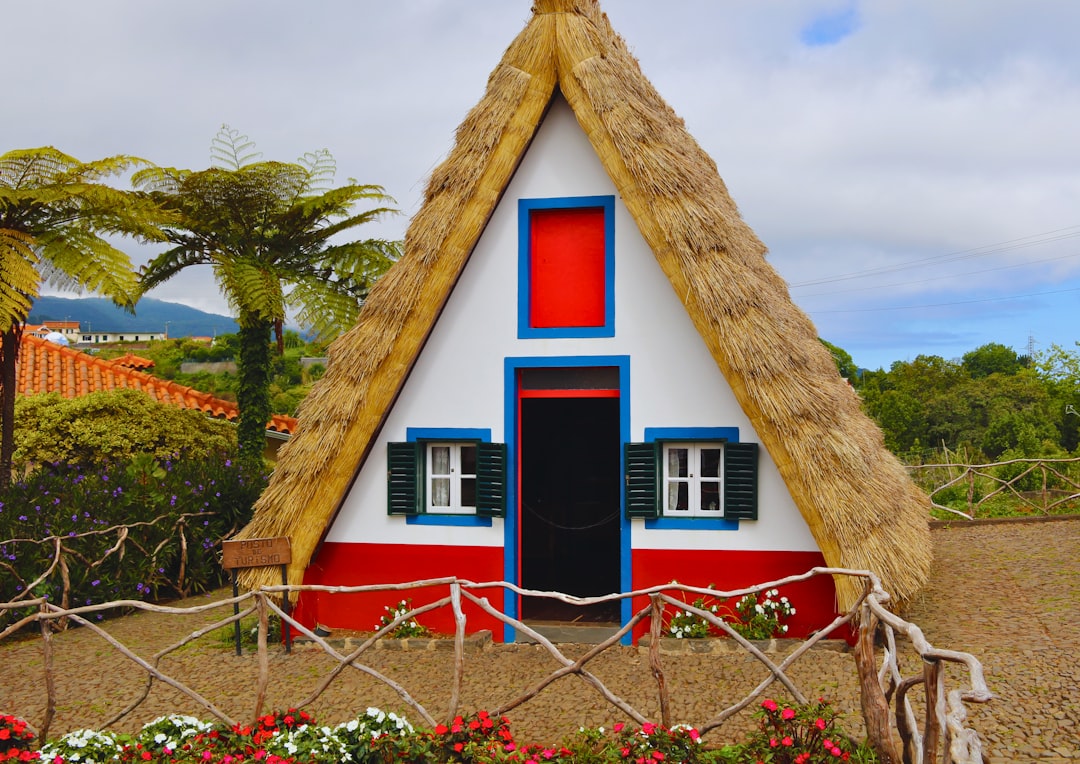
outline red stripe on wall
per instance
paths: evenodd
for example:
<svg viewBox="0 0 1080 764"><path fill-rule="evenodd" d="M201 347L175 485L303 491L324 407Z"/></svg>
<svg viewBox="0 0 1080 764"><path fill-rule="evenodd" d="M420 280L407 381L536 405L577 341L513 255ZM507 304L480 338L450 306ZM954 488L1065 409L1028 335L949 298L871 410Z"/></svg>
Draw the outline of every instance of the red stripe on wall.
<svg viewBox="0 0 1080 764"><path fill-rule="evenodd" d="M373 544L325 542L305 573L304 583L337 586L354 586L408 582L433 578L454 577L480 582L503 580L503 547ZM392 607L402 599L411 599L413 608L449 596L449 585L443 585L417 589L339 594L321 592L303 592L296 610L296 619L310 628L318 623L330 629L374 631L387 606ZM468 634L489 628L498 642L502 637L502 624L473 604L463 601ZM454 634L453 612L448 605L419 617L420 624L437 633ZM502 602L502 589L472 590L478 597L486 597L499 608Z"/></svg>
<svg viewBox="0 0 1080 764"><path fill-rule="evenodd" d="M687 585L728 590L743 588L792 575L804 573L814 567L826 565L820 552L789 552L637 549L632 551L633 589L639 589L675 581ZM835 588L831 576L818 576L809 580L783 587L779 596L787 596L797 612L788 622L789 631L786 636L803 638L831 622L837 614ZM647 620L635 630L635 639L648 632ZM637 598L634 602L634 612L648 605L646 598ZM850 633L844 629L837 637L848 638ZM735 602L731 601L726 604L733 609Z"/></svg>

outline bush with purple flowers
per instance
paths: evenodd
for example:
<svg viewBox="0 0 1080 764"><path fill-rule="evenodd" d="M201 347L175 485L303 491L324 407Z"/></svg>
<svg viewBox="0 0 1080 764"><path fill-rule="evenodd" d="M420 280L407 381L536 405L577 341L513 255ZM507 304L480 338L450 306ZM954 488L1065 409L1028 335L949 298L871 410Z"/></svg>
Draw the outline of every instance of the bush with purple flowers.
<svg viewBox="0 0 1080 764"><path fill-rule="evenodd" d="M58 605L74 607L122 599L152 600L161 597L184 596L220 585L224 580L217 556L221 539L244 524L267 479L264 472L254 472L227 453L191 458L180 455L163 461L144 454L130 460L86 467L59 464L45 465L0 491L0 601L16 601L43 596ZM0 629L26 614L10 610L0 612Z"/></svg>

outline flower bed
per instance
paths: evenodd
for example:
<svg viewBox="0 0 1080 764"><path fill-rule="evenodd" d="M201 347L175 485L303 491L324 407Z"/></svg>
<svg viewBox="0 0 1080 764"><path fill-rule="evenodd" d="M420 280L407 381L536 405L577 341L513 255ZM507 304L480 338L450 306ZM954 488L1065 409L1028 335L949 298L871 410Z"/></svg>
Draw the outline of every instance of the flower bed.
<svg viewBox="0 0 1080 764"><path fill-rule="evenodd" d="M154 720L133 735L118 735L106 731L76 730L33 751L34 738L24 722L10 716L0 717L0 741L11 743L7 751L0 745L0 761L43 761L52 764L104 764L108 762L171 764L242 764L249 761L270 764L330 764L340 762L383 764L394 762L454 762L482 764L501 762L574 762L580 764L606 764L614 762L712 764L768 761L777 764L812 764L837 761L876 762L870 750L851 741L840 729L838 716L823 700L800 707L783 705L770 699L763 702L757 712L758 730L742 743L720 747L706 743L696 729L678 724L668 728L647 722L638 727L618 723L611 728L582 728L556 745L517 744L506 719L480 711L466 717L461 715L430 730L417 729L401 716L372 707L354 719L334 726L318 725L312 714L296 708L260 716L253 725L222 726L207 723L189 716L172 715Z"/></svg>

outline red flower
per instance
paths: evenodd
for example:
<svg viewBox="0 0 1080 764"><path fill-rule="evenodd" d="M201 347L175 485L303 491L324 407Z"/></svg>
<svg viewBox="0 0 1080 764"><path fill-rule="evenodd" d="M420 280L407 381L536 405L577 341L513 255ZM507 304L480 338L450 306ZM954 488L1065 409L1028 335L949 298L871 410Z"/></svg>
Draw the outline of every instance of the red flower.
<svg viewBox="0 0 1080 764"><path fill-rule="evenodd" d="M5 740L10 738L11 734L11 730L5 727L6 728L0 728L0 740Z"/></svg>
<svg viewBox="0 0 1080 764"><path fill-rule="evenodd" d="M450 730L446 726L442 724L438 724L435 728L435 733L440 735L444 735Z"/></svg>
<svg viewBox="0 0 1080 764"><path fill-rule="evenodd" d="M793 719L796 715L795 710L791 708L784 708L781 714L781 718L785 720L789 720Z"/></svg>
<svg viewBox="0 0 1080 764"><path fill-rule="evenodd" d="M815 721L815 725L818 729L823 731L827 727L826 723L824 719L819 717Z"/></svg>
<svg viewBox="0 0 1080 764"><path fill-rule="evenodd" d="M460 752L464 749L464 744L460 742L456 743L455 743L453 747L456 752Z"/></svg>
<svg viewBox="0 0 1080 764"><path fill-rule="evenodd" d="M789 747L793 745L794 741L790 736L785 736L781 741L782 745Z"/></svg>
<svg viewBox="0 0 1080 764"><path fill-rule="evenodd" d="M769 711L776 711L778 707L777 703L771 699L767 699L762 702L761 706Z"/></svg>

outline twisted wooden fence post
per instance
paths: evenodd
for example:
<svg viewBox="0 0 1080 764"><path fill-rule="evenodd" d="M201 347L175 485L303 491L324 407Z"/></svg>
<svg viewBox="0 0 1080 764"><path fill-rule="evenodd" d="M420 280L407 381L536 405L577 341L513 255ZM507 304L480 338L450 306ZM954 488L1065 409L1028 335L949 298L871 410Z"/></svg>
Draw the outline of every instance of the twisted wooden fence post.
<svg viewBox="0 0 1080 764"><path fill-rule="evenodd" d="M861 707L870 745L877 754L880 764L899 764L900 760L895 748L890 729L888 701L882 689L875 666L874 635L878 621L865 604L862 609L854 655L859 677L861 691L860 695Z"/></svg>
<svg viewBox="0 0 1080 764"><path fill-rule="evenodd" d="M940 743L943 730L942 720L945 716L945 696L944 692L942 664L940 660L924 658L923 669L923 681L926 700L924 729L923 736L923 753L922 760L923 764L932 764L938 760Z"/></svg>
<svg viewBox="0 0 1080 764"><path fill-rule="evenodd" d="M38 620L43 640L43 661L46 690L46 708L44 717L39 730L39 739L43 741L47 739L50 726L55 715L56 703L56 693L53 660L52 629L51 621L43 617L39 617ZM47 607L47 602L42 602L39 606L39 616L44 615Z"/></svg>
<svg viewBox="0 0 1080 764"><path fill-rule="evenodd" d="M651 602L649 663L652 674L657 683L658 689L662 725L668 729L671 725L669 696L666 685L666 680L662 669L660 657L660 643L662 636L663 604L659 594L653 594L650 598Z"/></svg>
<svg viewBox="0 0 1080 764"><path fill-rule="evenodd" d="M256 702L253 719L257 720L262 714L266 691L269 679L268 651L267 647L268 615L266 599L267 595L261 591L255 592L258 617L258 628L257 645L259 672L256 697ZM285 596L289 596L286 591Z"/></svg>
<svg viewBox="0 0 1080 764"><path fill-rule="evenodd" d="M464 674L464 648L466 621L461 604L461 585L457 582L450 584L450 597L455 624L454 647L454 670L450 700L447 719L452 719L456 716Z"/></svg>

